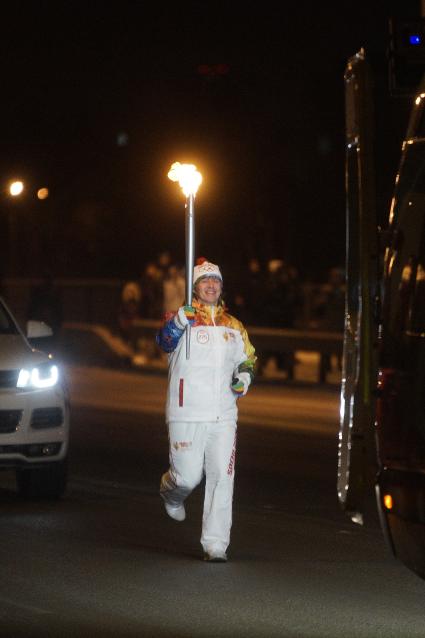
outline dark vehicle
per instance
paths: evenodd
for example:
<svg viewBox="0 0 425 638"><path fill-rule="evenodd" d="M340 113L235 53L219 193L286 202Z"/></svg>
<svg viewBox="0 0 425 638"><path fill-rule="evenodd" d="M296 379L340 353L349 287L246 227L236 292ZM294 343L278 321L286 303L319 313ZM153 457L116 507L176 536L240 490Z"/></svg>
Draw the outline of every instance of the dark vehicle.
<svg viewBox="0 0 425 638"><path fill-rule="evenodd" d="M386 230L378 231L377 223L372 135L374 118L372 98L372 76L364 52L360 52L348 62L345 76L346 117L347 282L337 488L340 504L355 522L363 523L378 515L386 539L394 555L420 576L425 578L425 109L425 80L421 83L411 100L412 109L404 142Z"/></svg>

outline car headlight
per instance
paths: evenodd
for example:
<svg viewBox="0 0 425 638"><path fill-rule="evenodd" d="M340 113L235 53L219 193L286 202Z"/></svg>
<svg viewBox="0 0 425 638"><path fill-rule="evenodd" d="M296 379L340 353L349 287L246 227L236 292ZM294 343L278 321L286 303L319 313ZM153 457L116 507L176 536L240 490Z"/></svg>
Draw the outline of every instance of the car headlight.
<svg viewBox="0 0 425 638"><path fill-rule="evenodd" d="M17 388L29 388L31 387L40 389L43 388L48 388L53 386L57 383L59 376L59 371L57 366L50 363L46 364L42 364L36 367L29 369L21 369L19 373L17 384Z"/></svg>

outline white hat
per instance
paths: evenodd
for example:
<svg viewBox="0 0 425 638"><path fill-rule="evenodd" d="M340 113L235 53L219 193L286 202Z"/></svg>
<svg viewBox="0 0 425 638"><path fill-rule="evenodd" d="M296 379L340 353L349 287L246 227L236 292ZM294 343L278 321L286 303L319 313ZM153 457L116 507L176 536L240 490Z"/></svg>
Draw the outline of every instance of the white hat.
<svg viewBox="0 0 425 638"><path fill-rule="evenodd" d="M219 267L216 265L207 261L206 261L201 264L194 267L193 280L194 285L200 278L207 277L214 277L220 279L222 282L222 276Z"/></svg>

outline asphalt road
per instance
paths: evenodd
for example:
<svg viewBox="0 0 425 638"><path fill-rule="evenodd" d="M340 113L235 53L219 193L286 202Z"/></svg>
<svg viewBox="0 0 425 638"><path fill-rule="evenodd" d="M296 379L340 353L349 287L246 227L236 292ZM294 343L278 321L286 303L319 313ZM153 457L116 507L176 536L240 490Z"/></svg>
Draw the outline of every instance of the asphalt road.
<svg viewBox="0 0 425 638"><path fill-rule="evenodd" d="M425 635L423 607L425 583L390 556L379 528L359 528L346 519L337 505L335 482L336 470L338 391L274 385L254 388L240 412L232 538L228 564L204 564L199 540L202 505L202 485L189 497L186 522L178 523L167 517L158 495L158 480L167 465L167 436L161 415L165 380L155 376L133 376L99 370L74 370L69 377L73 407L69 490L61 502L22 502L15 494L12 474L4 473L0 486L2 517L0 604L0 636L50 637L79 636L178 638L248 637L357 638L411 638Z"/></svg>

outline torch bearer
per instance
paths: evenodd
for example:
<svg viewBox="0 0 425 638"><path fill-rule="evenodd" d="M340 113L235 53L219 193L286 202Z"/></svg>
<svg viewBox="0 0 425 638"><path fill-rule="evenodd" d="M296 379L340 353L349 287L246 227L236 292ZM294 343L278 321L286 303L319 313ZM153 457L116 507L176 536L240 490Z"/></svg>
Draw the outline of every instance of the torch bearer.
<svg viewBox="0 0 425 638"><path fill-rule="evenodd" d="M195 243L195 212L194 203L197 190L202 181L202 175L196 170L196 166L189 164L182 164L176 162L172 164L167 176L173 181L178 181L186 198L185 211L186 268L185 287L185 301L186 305L192 305L193 287L193 278ZM190 323L186 328L186 358L190 359Z"/></svg>

